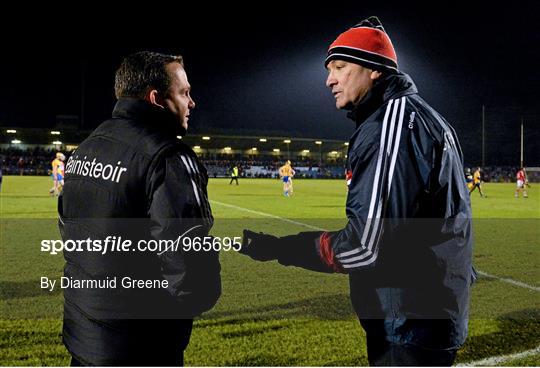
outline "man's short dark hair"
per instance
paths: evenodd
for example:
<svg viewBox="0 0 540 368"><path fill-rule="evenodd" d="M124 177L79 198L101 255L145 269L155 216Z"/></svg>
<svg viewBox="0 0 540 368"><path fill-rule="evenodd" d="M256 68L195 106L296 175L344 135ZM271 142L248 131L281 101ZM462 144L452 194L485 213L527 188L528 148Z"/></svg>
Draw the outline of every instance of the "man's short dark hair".
<svg viewBox="0 0 540 368"><path fill-rule="evenodd" d="M165 68L170 63L176 62L183 66L183 61L182 56L176 55L169 55L147 51L141 51L125 57L117 71L115 77L115 94L117 98L125 97L144 98L149 89L154 89L163 92L170 87L171 79Z"/></svg>

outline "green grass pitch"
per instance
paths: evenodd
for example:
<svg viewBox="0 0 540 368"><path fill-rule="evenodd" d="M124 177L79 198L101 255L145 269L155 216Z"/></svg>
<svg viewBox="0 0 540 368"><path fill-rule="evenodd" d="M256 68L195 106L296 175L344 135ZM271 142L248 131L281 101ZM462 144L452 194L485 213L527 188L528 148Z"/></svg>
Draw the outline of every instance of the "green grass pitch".
<svg viewBox="0 0 540 368"><path fill-rule="evenodd" d="M274 262L259 263L232 252L221 252L223 294L216 307L197 319L185 358L186 365L269 366L342 366L367 365L364 334L352 310L348 294L347 276L319 274L292 267L284 267ZM530 350L540 346L540 189L536 183L529 190L529 199L514 198L514 184L488 184L483 185L487 198L483 199L475 192L472 197L475 239L474 262L478 269L497 278L482 276L473 288L469 339L458 355L458 364ZM69 357L61 341L62 293L42 291L39 286L39 276L57 277L61 276L64 261L62 255L50 255L39 252L40 239L59 239L56 223L56 199L49 197L50 177L3 177L0 208L0 365L69 365ZM309 226L318 228L337 229L344 224L346 188L344 180L295 180L295 195L288 199L282 195L280 181L267 179L252 180L240 179L240 186L230 185L228 179L211 179L208 190L215 219L214 235L239 237L244 227L280 235L309 230ZM505 362L501 365L540 366L540 353Z"/></svg>

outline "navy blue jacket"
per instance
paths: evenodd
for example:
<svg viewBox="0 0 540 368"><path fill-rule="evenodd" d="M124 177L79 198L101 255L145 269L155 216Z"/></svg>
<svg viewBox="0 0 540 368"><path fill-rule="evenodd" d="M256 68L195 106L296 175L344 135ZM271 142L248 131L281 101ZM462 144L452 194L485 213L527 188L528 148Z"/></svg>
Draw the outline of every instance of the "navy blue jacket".
<svg viewBox="0 0 540 368"><path fill-rule="evenodd" d="M384 76L348 115L356 122L356 130L350 140L348 155L348 192L346 209L347 225L339 231L319 233L303 233L282 239L294 252L283 252L278 259L282 264L293 265L324 272L344 272L349 274L351 296L354 308L369 337L382 339L399 344L410 344L433 349L450 349L460 347L466 339L469 303L469 289L474 276L472 265L472 238L470 201L463 174L463 157L455 131L445 120L419 96L416 88L409 76L401 73Z"/></svg>

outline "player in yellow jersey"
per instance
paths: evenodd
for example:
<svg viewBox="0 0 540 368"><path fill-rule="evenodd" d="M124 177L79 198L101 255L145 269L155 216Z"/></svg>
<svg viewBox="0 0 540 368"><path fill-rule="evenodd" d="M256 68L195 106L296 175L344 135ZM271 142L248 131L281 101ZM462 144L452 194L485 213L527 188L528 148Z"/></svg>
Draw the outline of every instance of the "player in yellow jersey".
<svg viewBox="0 0 540 368"><path fill-rule="evenodd" d="M49 193L52 195L58 196L61 191L64 184L64 165L65 157L63 153L57 151L56 158L52 162L52 168L53 186L50 190Z"/></svg>
<svg viewBox="0 0 540 368"><path fill-rule="evenodd" d="M279 175L280 177L283 182L283 189L284 195L288 197L293 194L292 178L295 174L295 171L291 168L291 163L288 159L285 164L279 168Z"/></svg>
<svg viewBox="0 0 540 368"><path fill-rule="evenodd" d="M481 177L481 169L479 166L475 172L474 171L473 178L473 185L469 192L469 196L477 187L478 189L480 194L482 198L488 197L483 194L483 192L481 186L482 182Z"/></svg>

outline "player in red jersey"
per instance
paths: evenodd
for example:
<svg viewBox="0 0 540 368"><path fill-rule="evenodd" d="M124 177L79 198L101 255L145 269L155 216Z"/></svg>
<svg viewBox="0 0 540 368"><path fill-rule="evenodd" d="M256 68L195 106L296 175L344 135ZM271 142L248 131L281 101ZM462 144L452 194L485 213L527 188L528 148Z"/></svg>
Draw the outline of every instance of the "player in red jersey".
<svg viewBox="0 0 540 368"><path fill-rule="evenodd" d="M526 172L524 168L520 168L516 175L517 186L516 189L515 194L515 198L519 198L519 192L523 190L523 198L528 198L528 196L526 188L529 184L528 183Z"/></svg>

